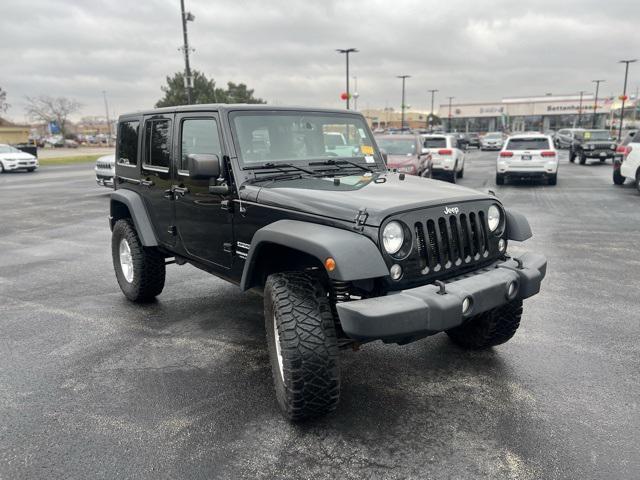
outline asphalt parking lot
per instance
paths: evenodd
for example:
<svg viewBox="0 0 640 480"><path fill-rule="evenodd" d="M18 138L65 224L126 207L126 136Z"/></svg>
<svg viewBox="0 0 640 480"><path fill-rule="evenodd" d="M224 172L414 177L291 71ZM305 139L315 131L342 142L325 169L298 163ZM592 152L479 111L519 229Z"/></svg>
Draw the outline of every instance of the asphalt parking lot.
<svg viewBox="0 0 640 480"><path fill-rule="evenodd" d="M610 164L570 165L563 151L558 186L524 184L495 187L495 152L470 152L462 185L495 191L507 205L528 215L535 237L519 247L547 254L550 267L541 294L526 301L522 326L512 341L485 353L460 351L441 334L403 347L375 343L341 353L342 399L338 411L329 417L293 426L281 417L274 398L264 335L261 299L189 266L169 266L166 288L156 303L141 307L127 302L118 287L111 267L110 234L107 223L109 190L95 186L91 164L42 168L34 173L0 174L0 479L38 478L396 478L633 479L640 470L640 348L637 337L640 332L640 196L632 185L613 186Z"/></svg>

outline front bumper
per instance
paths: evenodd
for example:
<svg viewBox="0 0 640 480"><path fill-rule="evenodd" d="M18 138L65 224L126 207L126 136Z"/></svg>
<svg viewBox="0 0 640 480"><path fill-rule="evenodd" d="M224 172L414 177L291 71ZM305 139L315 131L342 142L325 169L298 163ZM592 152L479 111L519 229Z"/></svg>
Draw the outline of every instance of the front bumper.
<svg viewBox="0 0 640 480"><path fill-rule="evenodd" d="M612 150L584 150L583 153L587 158L592 158L607 159L612 158L614 157L616 152Z"/></svg>
<svg viewBox="0 0 640 480"><path fill-rule="evenodd" d="M36 169L40 166L37 160L20 160L22 161L10 162L3 162L3 166L6 171L20 170L27 169Z"/></svg>
<svg viewBox="0 0 640 480"><path fill-rule="evenodd" d="M503 305L514 300L529 298L539 292L541 283L546 273L547 258L539 254L527 253L519 258L521 266L513 259L501 260L490 266L458 278L451 279L446 283L445 294L439 292L439 287L435 285L427 285L379 297L340 303L336 306L343 331L350 337L359 341L383 340L388 343L404 343L456 327L471 317ZM463 312L463 301L469 297L472 306L467 312ZM512 295L508 296L509 286L515 282L516 290Z"/></svg>

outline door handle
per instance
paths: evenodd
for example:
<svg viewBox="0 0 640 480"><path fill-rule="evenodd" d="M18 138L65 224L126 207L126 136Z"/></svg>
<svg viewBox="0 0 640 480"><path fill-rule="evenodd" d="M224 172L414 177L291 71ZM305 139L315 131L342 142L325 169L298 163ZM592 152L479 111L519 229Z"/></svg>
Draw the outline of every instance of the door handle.
<svg viewBox="0 0 640 480"><path fill-rule="evenodd" d="M140 181L140 184L147 187L152 187L154 184L155 183L151 180L147 179Z"/></svg>
<svg viewBox="0 0 640 480"><path fill-rule="evenodd" d="M172 189L168 189L163 192L163 197L165 198L172 199L173 197L173 191Z"/></svg>

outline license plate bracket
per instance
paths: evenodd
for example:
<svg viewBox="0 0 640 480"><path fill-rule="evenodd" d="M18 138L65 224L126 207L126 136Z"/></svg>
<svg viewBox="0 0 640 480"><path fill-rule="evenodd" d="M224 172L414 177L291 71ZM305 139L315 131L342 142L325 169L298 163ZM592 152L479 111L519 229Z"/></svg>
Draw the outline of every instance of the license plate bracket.
<svg viewBox="0 0 640 480"><path fill-rule="evenodd" d="M531 160L532 158L532 156L530 155L522 155L521 158L523 160Z"/></svg>

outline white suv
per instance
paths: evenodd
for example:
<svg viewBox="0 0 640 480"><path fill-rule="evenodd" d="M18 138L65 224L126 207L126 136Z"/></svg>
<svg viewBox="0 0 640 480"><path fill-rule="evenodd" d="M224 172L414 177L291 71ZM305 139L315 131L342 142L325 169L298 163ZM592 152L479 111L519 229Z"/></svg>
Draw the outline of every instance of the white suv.
<svg viewBox="0 0 640 480"><path fill-rule="evenodd" d="M631 179L640 193L640 135L637 134L630 138L627 144L619 147L617 151L623 155L614 159L614 167L613 180L616 185L622 185L626 179Z"/></svg>
<svg viewBox="0 0 640 480"><path fill-rule="evenodd" d="M506 142L497 159L496 174L496 181L497 185L503 185L508 178L534 178L547 179L549 185L556 185L557 181L558 161L558 155L550 136L539 134L523 134L509 137Z"/></svg>
<svg viewBox="0 0 640 480"><path fill-rule="evenodd" d="M458 139L453 135L437 135L422 135L421 140L423 144L423 153L429 152L431 156L424 174L428 173L431 178L435 177L439 178L443 177L452 183L456 183L456 178L462 178L464 174L465 154Z"/></svg>
<svg viewBox="0 0 640 480"><path fill-rule="evenodd" d="M33 155L29 154L7 144L0 144L0 171L3 172L18 170L26 170L31 172L37 169L39 165L38 159Z"/></svg>

